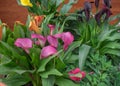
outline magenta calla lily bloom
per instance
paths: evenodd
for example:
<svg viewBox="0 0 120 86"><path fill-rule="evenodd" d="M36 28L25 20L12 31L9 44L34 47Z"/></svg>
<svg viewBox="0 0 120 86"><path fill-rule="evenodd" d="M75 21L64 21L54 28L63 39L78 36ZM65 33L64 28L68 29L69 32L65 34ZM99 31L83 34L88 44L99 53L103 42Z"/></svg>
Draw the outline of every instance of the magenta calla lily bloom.
<svg viewBox="0 0 120 86"><path fill-rule="evenodd" d="M52 35L55 28L55 25L49 24L48 23L48 27L50 28L50 35Z"/></svg>
<svg viewBox="0 0 120 86"><path fill-rule="evenodd" d="M78 81L77 82L83 79L86 75L87 74L83 71L82 71L78 68L72 70L67 74L69 74L69 78L74 81Z"/></svg>
<svg viewBox="0 0 120 86"><path fill-rule="evenodd" d="M45 47L41 50L41 53L40 58L43 59L55 54L56 53L57 53L56 47L55 49L54 47L50 45Z"/></svg>
<svg viewBox="0 0 120 86"><path fill-rule="evenodd" d="M55 34L54 37L62 39L62 40L64 43L63 47L65 51L66 49L67 51L68 46L73 42L74 38L74 36L69 32L62 32L64 33Z"/></svg>
<svg viewBox="0 0 120 86"><path fill-rule="evenodd" d="M50 45L56 48L57 48L58 44L58 42L57 38L51 35L50 34L47 38L48 41Z"/></svg>
<svg viewBox="0 0 120 86"><path fill-rule="evenodd" d="M61 39L63 40L64 44L63 48L64 48L65 51L72 42L73 42L74 38L74 36L69 32L64 32L66 33L62 33L62 35Z"/></svg>
<svg viewBox="0 0 120 86"><path fill-rule="evenodd" d="M28 38L18 38L15 42L14 44L18 47L22 48L28 53L29 53L28 49L31 48L32 48L32 40Z"/></svg>
<svg viewBox="0 0 120 86"><path fill-rule="evenodd" d="M46 38L43 36L39 34L33 34L32 33L31 38L37 38L38 40L34 42L38 45L41 45L43 47L44 46L46 42Z"/></svg>

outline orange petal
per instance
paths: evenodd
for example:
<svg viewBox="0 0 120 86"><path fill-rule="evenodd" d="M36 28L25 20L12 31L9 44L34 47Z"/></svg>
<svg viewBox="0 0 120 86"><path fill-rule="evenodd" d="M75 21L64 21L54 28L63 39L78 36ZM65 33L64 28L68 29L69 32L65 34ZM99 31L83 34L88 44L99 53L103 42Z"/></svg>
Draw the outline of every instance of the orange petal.
<svg viewBox="0 0 120 86"><path fill-rule="evenodd" d="M38 33L40 32L40 29L36 24L34 20L30 22L29 30L30 28L30 30L35 32Z"/></svg>
<svg viewBox="0 0 120 86"><path fill-rule="evenodd" d="M34 17L36 25L37 25L41 24L45 16L43 15L39 16L36 16Z"/></svg>

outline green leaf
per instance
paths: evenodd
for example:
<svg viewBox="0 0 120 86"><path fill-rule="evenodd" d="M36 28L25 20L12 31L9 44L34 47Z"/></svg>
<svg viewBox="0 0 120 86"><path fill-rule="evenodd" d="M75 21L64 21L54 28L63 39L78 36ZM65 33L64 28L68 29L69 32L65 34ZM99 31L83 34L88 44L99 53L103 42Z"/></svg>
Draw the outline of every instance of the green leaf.
<svg viewBox="0 0 120 86"><path fill-rule="evenodd" d="M18 24L15 24L14 27L14 31L13 32L14 38L24 38L25 37L25 33L22 26Z"/></svg>
<svg viewBox="0 0 120 86"><path fill-rule="evenodd" d="M65 53L63 57L64 58L65 58L68 59L66 58L68 54L72 52L73 50L81 45L81 42L80 41L76 41L75 43L74 41Z"/></svg>
<svg viewBox="0 0 120 86"><path fill-rule="evenodd" d="M8 37L12 32L10 29L4 26L2 29L2 41L6 41Z"/></svg>
<svg viewBox="0 0 120 86"><path fill-rule="evenodd" d="M118 39L120 39L120 33L115 33L115 34L106 38L106 40L114 41Z"/></svg>
<svg viewBox="0 0 120 86"><path fill-rule="evenodd" d="M63 78L57 78L56 80L56 84L59 86L80 86L78 82L78 84L73 82L74 81Z"/></svg>
<svg viewBox="0 0 120 86"><path fill-rule="evenodd" d="M3 55L0 55L0 65L6 64L12 61L12 60L7 57Z"/></svg>
<svg viewBox="0 0 120 86"><path fill-rule="evenodd" d="M34 47L30 49L30 56L32 61L30 62L37 67L39 67L40 63L40 53L41 49L39 48L34 48ZM36 51L36 52L35 53L35 51Z"/></svg>
<svg viewBox="0 0 120 86"><path fill-rule="evenodd" d="M61 73L56 69L51 69L47 71L45 71L40 73L40 76L43 78L48 78L48 76L53 75L60 76L64 75Z"/></svg>
<svg viewBox="0 0 120 86"><path fill-rule="evenodd" d="M56 69L61 70L59 71L63 70L66 66L66 65L60 58L56 58L55 60L56 64L55 62Z"/></svg>
<svg viewBox="0 0 120 86"><path fill-rule="evenodd" d="M72 6L73 3L74 5L74 0L70 0L68 4L66 4L61 8L60 13L62 15L66 14L71 8Z"/></svg>
<svg viewBox="0 0 120 86"><path fill-rule="evenodd" d="M16 64L12 62L5 64L0 64L0 70L3 70L1 71L0 72L0 74L6 74L13 73L22 74L27 72L32 73L35 71L33 70L27 70L23 69Z"/></svg>
<svg viewBox="0 0 120 86"><path fill-rule="evenodd" d="M90 50L90 46L83 44L83 45L79 47L79 66L81 70L82 70L86 60L87 56L88 55Z"/></svg>
<svg viewBox="0 0 120 86"><path fill-rule="evenodd" d="M62 2L63 4L64 0L56 0L56 4L57 8Z"/></svg>
<svg viewBox="0 0 120 86"><path fill-rule="evenodd" d="M115 41L111 42L108 42L102 49L108 48L115 49L120 49L120 43L114 42Z"/></svg>
<svg viewBox="0 0 120 86"><path fill-rule="evenodd" d="M50 76L47 78L42 78L42 86L54 86L55 81L55 77L54 76Z"/></svg>
<svg viewBox="0 0 120 86"><path fill-rule="evenodd" d="M61 30L60 28L59 33L62 33L63 32L64 26L66 22L66 21L71 20L76 20L76 17L72 16L67 16L61 26Z"/></svg>
<svg viewBox="0 0 120 86"><path fill-rule="evenodd" d="M120 56L120 48L119 50L117 49L105 49L101 52L104 52L106 54L111 54L115 55Z"/></svg>
<svg viewBox="0 0 120 86"><path fill-rule="evenodd" d="M40 66L38 70L38 72L42 72L45 71L45 68L48 62L50 61L64 50L61 50L56 54L47 58L41 60L41 62Z"/></svg>
<svg viewBox="0 0 120 86"><path fill-rule="evenodd" d="M107 85L106 84L102 82L103 83L98 83L98 85L96 86L109 86Z"/></svg>
<svg viewBox="0 0 120 86"><path fill-rule="evenodd" d="M2 82L3 82L8 86L20 86L24 85L30 81L28 77L29 76L22 76L18 74L12 74L14 75L9 75L8 77L3 79Z"/></svg>
<svg viewBox="0 0 120 86"><path fill-rule="evenodd" d="M27 16L26 27L28 28L30 24L31 18L31 16L29 15Z"/></svg>

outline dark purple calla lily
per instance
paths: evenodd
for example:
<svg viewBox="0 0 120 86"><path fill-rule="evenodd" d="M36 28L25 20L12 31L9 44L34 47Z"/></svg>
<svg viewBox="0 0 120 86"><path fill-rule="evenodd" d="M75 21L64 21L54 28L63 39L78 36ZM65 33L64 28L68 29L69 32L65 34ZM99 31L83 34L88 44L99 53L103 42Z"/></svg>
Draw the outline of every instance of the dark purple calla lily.
<svg viewBox="0 0 120 86"><path fill-rule="evenodd" d="M111 0L103 0L104 5L108 7L109 8L113 7L111 5Z"/></svg>
<svg viewBox="0 0 120 86"><path fill-rule="evenodd" d="M44 46L46 42L46 38L43 36L39 34L32 34L31 36L32 40L33 38L37 38L37 41L36 39L35 44L40 45L43 47Z"/></svg>
<svg viewBox="0 0 120 86"><path fill-rule="evenodd" d="M57 52L56 48L50 45L45 47L41 50L40 58L42 59L47 58L52 55L56 54Z"/></svg>
<svg viewBox="0 0 120 86"><path fill-rule="evenodd" d="M57 38L51 35L50 34L47 38L48 41L50 45L57 48L58 44L58 42Z"/></svg>
<svg viewBox="0 0 120 86"><path fill-rule="evenodd" d="M109 8L105 7L99 11L95 16L96 22L97 20L97 22L99 26L101 22L101 18L105 13L106 15L104 20L108 20L108 19L112 14L112 13Z"/></svg>
<svg viewBox="0 0 120 86"><path fill-rule="evenodd" d="M27 49L32 48L32 40L28 38L19 38L15 41L14 45L16 45L16 46L21 48L25 50L27 54L28 52L29 54L29 50Z"/></svg>
<svg viewBox="0 0 120 86"><path fill-rule="evenodd" d="M88 22L90 18L90 11L92 7L90 2L86 1L85 0L84 7L86 19Z"/></svg>
<svg viewBox="0 0 120 86"><path fill-rule="evenodd" d="M99 6L99 4L100 0L95 0L95 5L97 9Z"/></svg>

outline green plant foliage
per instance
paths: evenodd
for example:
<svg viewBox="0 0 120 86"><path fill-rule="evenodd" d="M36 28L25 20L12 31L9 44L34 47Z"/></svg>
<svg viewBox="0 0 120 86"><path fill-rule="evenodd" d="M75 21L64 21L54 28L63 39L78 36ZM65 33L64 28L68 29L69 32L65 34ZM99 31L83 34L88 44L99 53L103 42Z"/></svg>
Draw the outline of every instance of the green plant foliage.
<svg viewBox="0 0 120 86"><path fill-rule="evenodd" d="M106 2L108 6L107 6L102 9L96 11L95 16L91 11L91 3L85 0L84 7L79 10L73 13L69 13L69 11L72 7L77 1L75 0L69 0L69 2L65 4L65 0L17 0L18 4L26 7L30 13L29 13L27 21L25 25L18 22L15 23L13 32L9 28L9 27L4 24L0 21L0 25L2 30L2 38L0 41L0 74L4 77L0 78L0 82L4 83L8 86L67 86L120 86L120 31L120 27L118 24L120 21L114 24L110 24L111 20L120 19L120 15L110 17L111 13L109 6L110 6L110 0ZM105 4L105 0L103 1ZM18 41L21 40L23 41Z"/></svg>

